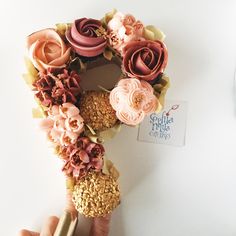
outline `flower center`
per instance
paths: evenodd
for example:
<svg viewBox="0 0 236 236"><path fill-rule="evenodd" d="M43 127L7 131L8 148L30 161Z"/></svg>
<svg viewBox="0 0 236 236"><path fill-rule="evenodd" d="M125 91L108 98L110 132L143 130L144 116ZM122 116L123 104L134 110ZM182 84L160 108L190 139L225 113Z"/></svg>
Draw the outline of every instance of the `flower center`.
<svg viewBox="0 0 236 236"><path fill-rule="evenodd" d="M136 110L140 109L140 106L144 98L143 94L141 94L139 93L138 95L134 97L133 104L133 108L138 109Z"/></svg>
<svg viewBox="0 0 236 236"><path fill-rule="evenodd" d="M70 126L74 128L77 128L78 124L77 126L77 120L74 120L70 122Z"/></svg>

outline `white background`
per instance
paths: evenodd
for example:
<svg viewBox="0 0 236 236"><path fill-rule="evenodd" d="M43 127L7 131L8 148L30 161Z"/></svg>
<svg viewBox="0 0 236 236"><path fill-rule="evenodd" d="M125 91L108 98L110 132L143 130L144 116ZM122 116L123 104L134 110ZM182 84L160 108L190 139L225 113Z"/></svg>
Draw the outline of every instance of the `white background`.
<svg viewBox="0 0 236 236"><path fill-rule="evenodd" d="M236 62L236 0L230 0L180 0L176 1L166 0L125 1L103 0L70 1L50 0L33 1L1 0L0 15L0 81L1 114L0 119L0 160L0 236L14 236L21 227L38 229L47 215L55 214L60 215L64 205L64 177L60 170L61 164L48 146L43 134L38 131L36 122L31 118L31 108L35 106L32 94L21 78L24 68L23 60L25 36L36 30L51 26L58 22L70 22L77 18L86 16L100 19L104 13L115 7L126 13L130 12L146 24L153 24L161 28L167 36L166 41L169 51L169 62L167 72L171 78L171 88L168 92L168 99L185 100L189 102L186 146L182 148L136 142L137 129L124 127L117 137L106 144L107 154L115 163L121 173L120 183L122 191L122 205L114 212L111 232L111 236L231 236L236 235L236 103L234 91L234 74Z"/></svg>

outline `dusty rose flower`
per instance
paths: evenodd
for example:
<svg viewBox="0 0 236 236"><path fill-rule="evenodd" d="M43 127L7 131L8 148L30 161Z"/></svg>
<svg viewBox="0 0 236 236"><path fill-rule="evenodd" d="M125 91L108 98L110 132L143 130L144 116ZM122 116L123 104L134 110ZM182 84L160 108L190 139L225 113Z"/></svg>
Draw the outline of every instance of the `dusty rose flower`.
<svg viewBox="0 0 236 236"><path fill-rule="evenodd" d="M140 21L136 21L135 17L129 14L124 15L123 13L119 12L117 12L109 22L108 24L108 28L109 34L108 36L110 45L123 55L123 48L131 41L140 40L144 40L143 35L143 31L144 27L143 25Z"/></svg>
<svg viewBox="0 0 236 236"><path fill-rule="evenodd" d="M80 78L78 74L74 71L69 72L69 71L65 69L63 70L58 72L49 70L45 73L40 73L40 79L36 81L33 85L36 92L35 96L39 99L43 106L50 107L53 105L60 105L67 102L75 104L78 102L81 90L79 83L80 82Z"/></svg>
<svg viewBox="0 0 236 236"><path fill-rule="evenodd" d="M131 78L129 79L124 79L120 80L115 88L111 91L110 96L110 102L113 108L116 112L117 118L121 121L128 125L136 125L140 123L144 118L148 114L152 112L156 111L157 107L158 107L159 103L153 92L154 92L151 85L145 81L141 81L135 78Z"/></svg>
<svg viewBox="0 0 236 236"><path fill-rule="evenodd" d="M94 19L80 18L82 19L75 20L75 21L72 26L66 33L66 37L68 41L74 50L80 55L87 57L92 57L97 56L103 52L107 44L106 41L103 36L98 36L97 31L102 25L100 21Z"/></svg>
<svg viewBox="0 0 236 236"><path fill-rule="evenodd" d="M81 137L83 138L79 138L75 144L62 148L60 153L61 157L65 160L65 163L63 167L63 170L67 176L76 178L80 178L82 177L91 169L98 171L102 170L103 162L104 148L102 145L91 142L88 137Z"/></svg>
<svg viewBox="0 0 236 236"><path fill-rule="evenodd" d="M29 51L29 55L30 59L35 67L40 71L44 71L48 69L49 68L61 68L65 67L68 60L69 60L70 54L70 48L66 46L59 34L53 29L43 29L45 30L38 31L32 34L27 37L27 46Z"/></svg>
<svg viewBox="0 0 236 236"><path fill-rule="evenodd" d="M76 143L79 136L83 131L84 130L84 126L83 119L80 115L79 113L79 109L77 107L70 103L65 103L60 106L54 105L48 115L50 115L49 116L41 121L41 125L40 125L43 130L47 132L48 137L51 141L55 143L63 146L67 146Z"/></svg>
<svg viewBox="0 0 236 236"><path fill-rule="evenodd" d="M146 40L144 41L135 41L131 42L124 47L123 66L124 72L130 77L134 77L140 79L147 80L145 81L150 81L156 78L159 74L163 72L167 64L168 55L166 47L163 42L159 41L154 41Z"/></svg>

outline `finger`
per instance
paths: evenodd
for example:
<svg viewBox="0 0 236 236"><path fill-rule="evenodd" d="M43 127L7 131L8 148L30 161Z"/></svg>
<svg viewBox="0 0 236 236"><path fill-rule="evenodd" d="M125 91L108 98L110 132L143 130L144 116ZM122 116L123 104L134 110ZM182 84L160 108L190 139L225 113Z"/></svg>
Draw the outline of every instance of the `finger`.
<svg viewBox="0 0 236 236"><path fill-rule="evenodd" d="M90 232L90 236L108 236L109 230L109 226L111 218L111 214L109 214L104 217L98 217L93 219L93 221Z"/></svg>
<svg viewBox="0 0 236 236"><path fill-rule="evenodd" d="M57 226L59 220L58 217L54 216L51 216L51 218L50 216L44 225L40 234L40 236L52 236L54 233Z"/></svg>
<svg viewBox="0 0 236 236"><path fill-rule="evenodd" d="M72 220L76 220L75 219L78 215L78 214L77 210L76 210L74 205L72 201L72 192L69 190L67 190L66 199L66 206L65 211L71 214L71 216Z"/></svg>
<svg viewBox="0 0 236 236"><path fill-rule="evenodd" d="M24 229L20 231L18 235L19 236L39 236L39 233L38 233L31 231L29 231Z"/></svg>

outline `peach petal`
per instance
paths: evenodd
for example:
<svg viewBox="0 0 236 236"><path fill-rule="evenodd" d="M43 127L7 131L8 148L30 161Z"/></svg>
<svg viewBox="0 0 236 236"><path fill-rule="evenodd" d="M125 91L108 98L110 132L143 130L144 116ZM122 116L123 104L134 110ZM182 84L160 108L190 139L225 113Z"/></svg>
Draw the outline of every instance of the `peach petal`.
<svg viewBox="0 0 236 236"><path fill-rule="evenodd" d="M39 31L38 31L32 34L27 37L27 47L29 51L29 55L30 59L35 67L40 71L44 71L48 69L49 68L61 68L65 67L66 63L69 59L70 55L70 49L66 46L64 42L58 33L53 29L48 28L50 29L46 29Z"/></svg>
<svg viewBox="0 0 236 236"><path fill-rule="evenodd" d="M40 122L39 127L44 131L49 132L52 127L53 127L53 123L54 123L52 119L48 118L44 119Z"/></svg>
<svg viewBox="0 0 236 236"><path fill-rule="evenodd" d="M64 54L60 57L53 60L48 64L51 66L58 66L62 67L66 66L66 62L69 60L70 56L70 52L71 48L68 48Z"/></svg>

